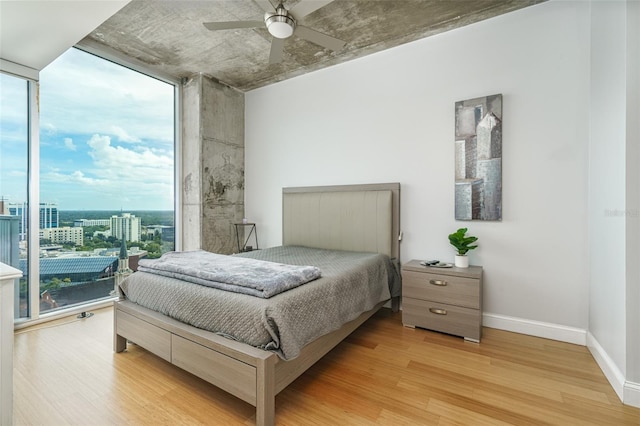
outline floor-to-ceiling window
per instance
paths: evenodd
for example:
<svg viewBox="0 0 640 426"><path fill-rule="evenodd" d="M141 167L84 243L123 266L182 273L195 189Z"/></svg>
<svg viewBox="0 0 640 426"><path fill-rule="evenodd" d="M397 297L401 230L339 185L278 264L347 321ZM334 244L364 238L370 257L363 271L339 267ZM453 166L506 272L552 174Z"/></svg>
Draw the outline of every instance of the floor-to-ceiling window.
<svg viewBox="0 0 640 426"><path fill-rule="evenodd" d="M0 73L0 261L19 269L21 260L27 262L28 232L28 176L29 154L29 90L36 87L26 80L15 76ZM15 316L19 318L29 317L29 297L28 275L25 269L25 275L18 281L16 291Z"/></svg>
<svg viewBox="0 0 640 426"><path fill-rule="evenodd" d="M19 216L25 224L39 231L30 233L32 247L28 249L26 229L19 232L21 254L18 267L27 273L31 267L31 273L20 288L32 290L30 296L24 293L25 317L36 318L43 314L112 298L118 281L135 268L140 257L153 258L175 248L175 167L176 85L133 70L73 47L40 72L37 115L39 126L34 139L21 136L22 157L16 162L14 145L8 145L12 127L2 119L2 202L15 209L6 214ZM23 168L11 174L17 178L5 180L5 160ZM36 165L37 171L32 170L27 174L26 164ZM20 109L17 103L11 102L7 110ZM9 182L21 191L8 190ZM29 263L26 253L38 259ZM3 88L3 116L6 96ZM123 249L128 259L122 260ZM26 86L25 80L15 79ZM23 106L28 104L24 95ZM29 175L33 180L27 185Z"/></svg>

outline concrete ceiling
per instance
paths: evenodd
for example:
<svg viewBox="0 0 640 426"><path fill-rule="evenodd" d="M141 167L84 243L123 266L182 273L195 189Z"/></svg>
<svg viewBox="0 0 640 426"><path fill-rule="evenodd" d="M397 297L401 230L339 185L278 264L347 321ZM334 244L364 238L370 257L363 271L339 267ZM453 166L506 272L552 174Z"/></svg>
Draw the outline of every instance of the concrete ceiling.
<svg viewBox="0 0 640 426"><path fill-rule="evenodd" d="M285 41L284 56L282 63L269 65L269 56L272 37L265 28L210 31L203 26L203 22L262 20L265 13L257 1L251 0L166 1L150 0L133 0L92 32L83 41L86 45L97 46L105 45L119 55L123 55L145 64L157 72L177 78L187 77L196 73L203 73L241 91L247 91L419 39L467 25L539 3L546 0L336 0L308 15L302 21L303 25L347 42L340 51L332 51L294 36ZM288 10L299 2L312 0L283 0L284 5Z"/></svg>

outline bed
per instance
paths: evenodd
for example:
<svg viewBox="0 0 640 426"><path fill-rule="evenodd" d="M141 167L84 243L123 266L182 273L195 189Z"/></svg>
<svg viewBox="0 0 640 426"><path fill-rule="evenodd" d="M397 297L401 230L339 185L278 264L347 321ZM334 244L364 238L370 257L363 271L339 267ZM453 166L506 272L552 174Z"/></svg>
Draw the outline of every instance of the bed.
<svg viewBox="0 0 640 426"><path fill-rule="evenodd" d="M334 324L332 318L316 322L323 326L311 334L279 325L274 328L278 335L276 339L246 343L226 332L215 332L191 325L160 306L135 304L134 286L123 288L114 310L114 351L120 352L126 349L127 341L134 342L158 356L255 406L257 426L275 424L275 396L388 302L397 310L399 296L399 282L381 293L369 295L360 302L360 310ZM237 311L235 302L262 309L269 300L268 312L278 312L278 306L287 306L294 293L307 293L311 300L318 300L331 293L315 294L334 273L341 274L336 255L342 260L353 256L358 262L371 263L376 256L392 260L385 266L389 275L398 272L400 225L399 221L400 185L394 183L342 186L291 188L283 188L283 247L244 253L239 256L279 262L281 253L295 252L300 264L308 263L307 253L326 253L326 260L319 267L323 272L323 277L267 299L244 295L223 296L229 300L219 307ZM367 294L354 279L343 278L353 283L353 293ZM198 294L185 296L191 303L201 298ZM175 278L156 276L155 280L172 282ZM266 333L272 335L276 333L267 327ZM197 292L205 292L196 284ZM128 280L144 273L135 273ZM250 318L249 323L261 322ZM261 321L269 325L271 319ZM146 289L153 288L153 281ZM213 289L214 294L223 290Z"/></svg>

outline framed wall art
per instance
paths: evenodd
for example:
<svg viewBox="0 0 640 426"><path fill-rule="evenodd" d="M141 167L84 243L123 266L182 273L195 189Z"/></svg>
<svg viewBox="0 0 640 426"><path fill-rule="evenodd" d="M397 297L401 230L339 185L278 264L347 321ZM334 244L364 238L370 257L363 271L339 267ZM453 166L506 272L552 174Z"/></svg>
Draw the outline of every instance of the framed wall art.
<svg viewBox="0 0 640 426"><path fill-rule="evenodd" d="M455 220L477 220L500 221L502 217L502 94L455 102Z"/></svg>

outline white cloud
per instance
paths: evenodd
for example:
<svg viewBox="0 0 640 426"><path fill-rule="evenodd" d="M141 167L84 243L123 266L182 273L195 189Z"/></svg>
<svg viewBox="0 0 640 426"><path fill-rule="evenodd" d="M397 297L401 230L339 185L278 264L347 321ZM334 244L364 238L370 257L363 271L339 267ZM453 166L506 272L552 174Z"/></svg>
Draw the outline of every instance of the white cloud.
<svg viewBox="0 0 640 426"><path fill-rule="evenodd" d="M46 152L46 158L40 159L40 194L47 199L60 199L60 209L109 209L123 207L129 209L172 209L174 202L174 90L173 86L75 49L71 49L40 72L40 140L41 154ZM11 140L19 149L26 138L16 131ZM8 127L3 125L3 157L6 152L4 144L9 141ZM10 170L3 168L3 187L10 183L6 177ZM24 95L24 88L16 87L16 93ZM3 108L2 123L8 122ZM26 134L26 125L22 124L22 133ZM19 123L20 114L12 118Z"/></svg>
<svg viewBox="0 0 640 426"><path fill-rule="evenodd" d="M107 180L101 180L88 177L85 176L83 172L79 171L75 171L72 175L73 180L77 182L92 185L105 185L109 183L109 181Z"/></svg>
<svg viewBox="0 0 640 426"><path fill-rule="evenodd" d="M137 72L101 59L82 51L72 48L41 71L41 123L55 123L57 128L73 134L112 134L124 142L139 142L143 140L152 140L173 143L174 109L174 86Z"/></svg>
<svg viewBox="0 0 640 426"><path fill-rule="evenodd" d="M23 80L4 73L0 73L0 118L3 126L10 124L13 126L18 125L20 126L25 124L25 120L27 108L27 83Z"/></svg>
<svg viewBox="0 0 640 426"><path fill-rule="evenodd" d="M100 192L97 198L101 198L105 196L105 191L111 189L112 183L106 179L97 179L85 176L83 172L77 170L69 174L62 173L56 170L51 170L42 175L40 180L44 180L48 184L55 184L56 191L43 191L51 196L52 195L57 195L61 192L65 193L67 196L74 192L84 192L83 188L87 187L92 191L100 191ZM69 184L72 190L64 191L64 184ZM74 207L64 206L63 210Z"/></svg>
<svg viewBox="0 0 640 426"><path fill-rule="evenodd" d="M91 185L92 187L101 186L108 186L112 184L108 180L102 179L96 179L85 176L83 172L79 171L75 171L70 174L61 173L58 169L54 169L41 175L42 180L52 183L69 183L75 185L81 184L84 185Z"/></svg>
<svg viewBox="0 0 640 426"><path fill-rule="evenodd" d="M66 170L63 163L57 163L41 174L41 193L50 198L59 199L60 209L91 209L104 210L122 208L135 210L158 209L166 210L174 208L174 162L171 153L160 154L139 143L129 148L125 145L119 145L108 135L95 134L86 141L90 161L85 161L81 169Z"/></svg>
<svg viewBox="0 0 640 426"><path fill-rule="evenodd" d="M122 146L113 146L109 136L94 134L87 143L92 148L89 154L92 158L95 167L94 172L97 176L105 177L109 176L126 181L160 182L168 183L173 181L173 157L168 155L158 155L145 146L136 145L135 150L128 149Z"/></svg>
<svg viewBox="0 0 640 426"><path fill-rule="evenodd" d="M64 143L66 148L72 151L76 151L77 149L76 145L74 144L72 139L70 138L64 138Z"/></svg>
<svg viewBox="0 0 640 426"><path fill-rule="evenodd" d="M55 134L57 131L56 127L53 124L49 122L45 123L41 122L40 125L40 131L49 134Z"/></svg>
<svg viewBox="0 0 640 426"><path fill-rule="evenodd" d="M88 154L92 159L92 166L85 168L86 175L75 172L73 177L78 183L100 188L102 201L118 208L122 206L129 208L147 209L152 208L169 209L173 208L174 192L174 163L172 155L159 155L143 145L135 145L132 150L124 146L114 144L110 136L95 134L86 142L90 149Z"/></svg>
<svg viewBox="0 0 640 426"><path fill-rule="evenodd" d="M118 126L112 126L111 128L111 132L118 137L119 141L126 142L134 143L138 143L142 141L138 138L129 134L122 128Z"/></svg>
<svg viewBox="0 0 640 426"><path fill-rule="evenodd" d="M102 136L98 134L94 134L87 143L90 147L97 151L103 150L104 149L109 146L111 142L111 138L108 136Z"/></svg>

